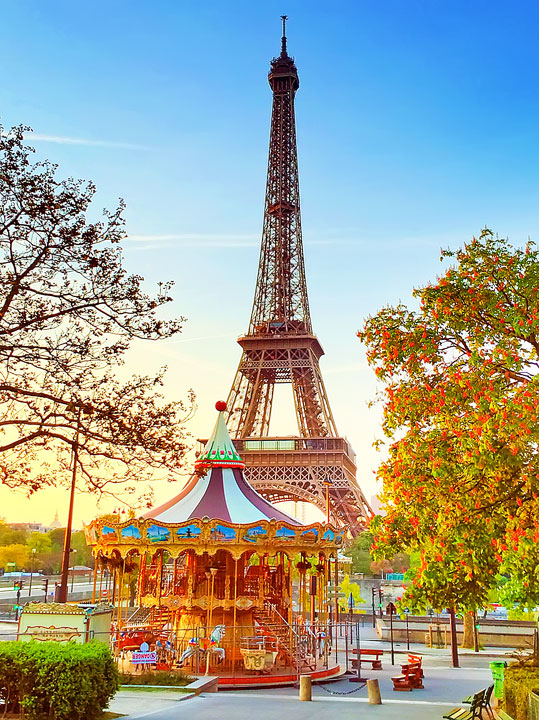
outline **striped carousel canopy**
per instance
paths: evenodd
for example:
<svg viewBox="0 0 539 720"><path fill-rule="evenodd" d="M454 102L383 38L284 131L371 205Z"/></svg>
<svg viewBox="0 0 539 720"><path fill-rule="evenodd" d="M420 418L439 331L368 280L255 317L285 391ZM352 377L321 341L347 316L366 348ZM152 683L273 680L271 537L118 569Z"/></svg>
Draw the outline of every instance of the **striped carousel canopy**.
<svg viewBox="0 0 539 720"><path fill-rule="evenodd" d="M195 463L195 472L183 490L169 501L145 514L144 519L152 519L166 523L180 523L190 519L207 517L233 523L247 524L263 520L272 520L283 521L293 525L303 525L298 520L279 510L257 493L246 480L243 472L244 464L229 435L223 416L226 406L225 402L217 402L216 407L219 413L213 432L202 453Z"/></svg>

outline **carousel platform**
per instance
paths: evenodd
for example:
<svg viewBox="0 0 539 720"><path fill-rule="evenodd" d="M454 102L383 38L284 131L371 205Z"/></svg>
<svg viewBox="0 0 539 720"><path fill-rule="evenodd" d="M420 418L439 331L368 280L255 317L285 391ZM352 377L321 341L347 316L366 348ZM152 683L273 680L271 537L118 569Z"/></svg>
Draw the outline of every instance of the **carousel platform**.
<svg viewBox="0 0 539 720"><path fill-rule="evenodd" d="M218 685L219 690L236 689L251 689L273 687L293 686L298 680L297 674L283 668L281 672L274 672L270 674L248 675L231 675L224 674L219 676ZM311 676L313 683L337 680L342 676L344 672L339 665L303 672L300 674L307 674Z"/></svg>

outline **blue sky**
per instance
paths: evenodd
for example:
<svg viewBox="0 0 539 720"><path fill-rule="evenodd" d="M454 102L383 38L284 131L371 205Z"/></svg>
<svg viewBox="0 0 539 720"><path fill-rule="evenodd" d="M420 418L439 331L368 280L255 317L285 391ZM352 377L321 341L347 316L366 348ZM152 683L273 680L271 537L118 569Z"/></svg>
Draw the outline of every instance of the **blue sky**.
<svg viewBox="0 0 539 720"><path fill-rule="evenodd" d="M370 445L379 434L379 411L366 407L377 389L354 331L384 304L411 300L412 288L434 279L440 270L439 247L459 246L486 225L517 243L539 237L539 116L537 27L539 7L533 2L468 1L390 0L383 2L324 2L313 0L190 3L159 0L152 2L2 2L0 31L0 115L4 126L21 123L34 127L38 154L59 163L61 174L92 179L97 185L96 211L122 197L127 201L126 263L131 271L143 274L151 287L165 278L176 280L172 312L189 318L180 341L135 348L127 369L146 370L169 365L168 396L180 398L190 386L197 392L200 409L190 428L195 436L206 435L213 424L213 403L227 395L241 352L234 339L247 329L256 275L262 219L271 101L266 77L270 58L280 52L280 14L288 13L289 51L296 59L301 80L296 105L305 254L313 325L326 351L322 368L339 431L350 438L358 455L359 479L368 496L375 491L372 472L379 460ZM276 431L292 432L289 404L279 396ZM13 515L42 519L39 506L11 500ZM92 514L92 502L79 503L78 518ZM64 505L61 494L49 495L49 507ZM171 493L170 485L156 490L160 500Z"/></svg>

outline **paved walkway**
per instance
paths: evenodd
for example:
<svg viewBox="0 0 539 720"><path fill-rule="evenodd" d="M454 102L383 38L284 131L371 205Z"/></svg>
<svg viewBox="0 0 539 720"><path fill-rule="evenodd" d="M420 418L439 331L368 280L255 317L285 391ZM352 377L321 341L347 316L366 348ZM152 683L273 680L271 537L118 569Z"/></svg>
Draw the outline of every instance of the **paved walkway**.
<svg viewBox="0 0 539 720"><path fill-rule="evenodd" d="M478 653L460 652L462 668L450 668L450 650L427 649L423 646L411 646L411 650L422 653L425 676L425 689L399 693L394 692L391 676L399 673L400 653L395 656L395 666L391 666L388 648L384 646L383 671L362 670L362 676L379 679L383 705L369 706L366 688L350 683L347 678L320 686L313 686L313 702L299 702L297 688L282 688L244 691L221 691L216 694L207 694L180 702L163 693L135 695L134 691L121 691L111 704L110 710L126 714L130 720L136 720L148 717L154 720L169 720L194 717L198 720L286 720L289 716L294 720L335 720L337 713L340 720L371 716L373 720L440 720L445 711L458 706L463 697L491 684L489 664L493 656L488 650ZM508 655L494 651L496 657ZM394 649L406 651L406 645ZM361 646L366 647L372 643L365 641Z"/></svg>

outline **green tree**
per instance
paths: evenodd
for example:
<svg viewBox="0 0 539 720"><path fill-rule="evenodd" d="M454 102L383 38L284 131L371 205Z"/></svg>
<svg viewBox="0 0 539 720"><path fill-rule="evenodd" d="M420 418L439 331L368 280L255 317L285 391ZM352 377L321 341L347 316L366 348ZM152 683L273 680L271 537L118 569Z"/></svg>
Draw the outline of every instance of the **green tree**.
<svg viewBox="0 0 539 720"><path fill-rule="evenodd" d="M367 575L371 574L371 570L370 566L372 562L371 547L374 541L373 534L369 531L364 531L357 536L349 548L344 553L348 556L352 558L352 573L362 573Z"/></svg>
<svg viewBox="0 0 539 720"><path fill-rule="evenodd" d="M71 564L92 567L94 566L94 561L91 548L87 546L85 535L83 531L76 531L72 533L71 540L71 547L77 552L71 558Z"/></svg>
<svg viewBox="0 0 539 720"><path fill-rule="evenodd" d="M18 127L6 132L0 126L0 360L3 370L0 380L0 482L31 492L56 481L58 463L67 477L73 447L77 442L79 477L91 491L113 491L116 483L153 477L156 471L172 472L181 466L186 448L183 423L188 412L181 403L165 402L158 389L163 383L163 371L153 377L135 376L121 382L116 372L133 341L169 338L180 332L183 319L165 321L157 316L161 308L170 302L170 283L162 283L154 295L145 294L141 275L128 275L124 267L120 242L124 237L123 203L97 221L88 220L95 189L91 183L57 179L57 167L48 162L32 163L32 149L22 143L27 128Z"/></svg>
<svg viewBox="0 0 539 720"><path fill-rule="evenodd" d="M360 588L358 584L350 581L350 577L347 573L344 577L343 581L339 586L339 591L344 593L344 597L338 600L340 608L344 611L349 611L349 600L351 594L354 602L354 608L363 603L367 602L362 598Z"/></svg>
<svg viewBox="0 0 539 720"><path fill-rule="evenodd" d="M352 544L345 552L352 560L352 572L357 573L361 573L367 575L378 574L382 571L404 573L408 568L410 563L408 554L404 552L398 553L391 558L380 563L373 561L373 558L371 549L374 542L374 537L371 531L364 531L355 538Z"/></svg>
<svg viewBox="0 0 539 720"><path fill-rule="evenodd" d="M538 508L539 474L538 437L539 369L539 254L533 242L520 249L486 231L460 250L441 253L453 263L436 282L413 292L421 308L387 307L368 320L359 335L367 347L368 358L383 386L380 395L384 413L383 430L388 441L387 458L379 467L378 476L384 483L383 504L387 514L372 521L375 557L386 557L408 548L419 551L420 559L405 600L410 609L454 607L466 612L484 606L500 570L510 575L516 601L539 604L539 517Z"/></svg>
<svg viewBox="0 0 539 720"><path fill-rule="evenodd" d="M36 532L32 532L28 538L26 543L31 552L34 548L38 557L42 554L50 552L52 548L51 540L48 534Z"/></svg>
<svg viewBox="0 0 539 720"><path fill-rule="evenodd" d="M64 538L65 532L65 528L54 528L47 533L51 543L51 548L53 552L57 551L61 551L63 548Z"/></svg>
<svg viewBox="0 0 539 720"><path fill-rule="evenodd" d="M28 538L28 533L26 529L14 529L2 519L0 521L0 546L3 546L13 544L24 544Z"/></svg>
<svg viewBox="0 0 539 720"><path fill-rule="evenodd" d="M24 570L26 567L30 553L29 549L26 545L18 544L11 544L0 547L0 568L6 569L7 564L14 563L17 570Z"/></svg>

